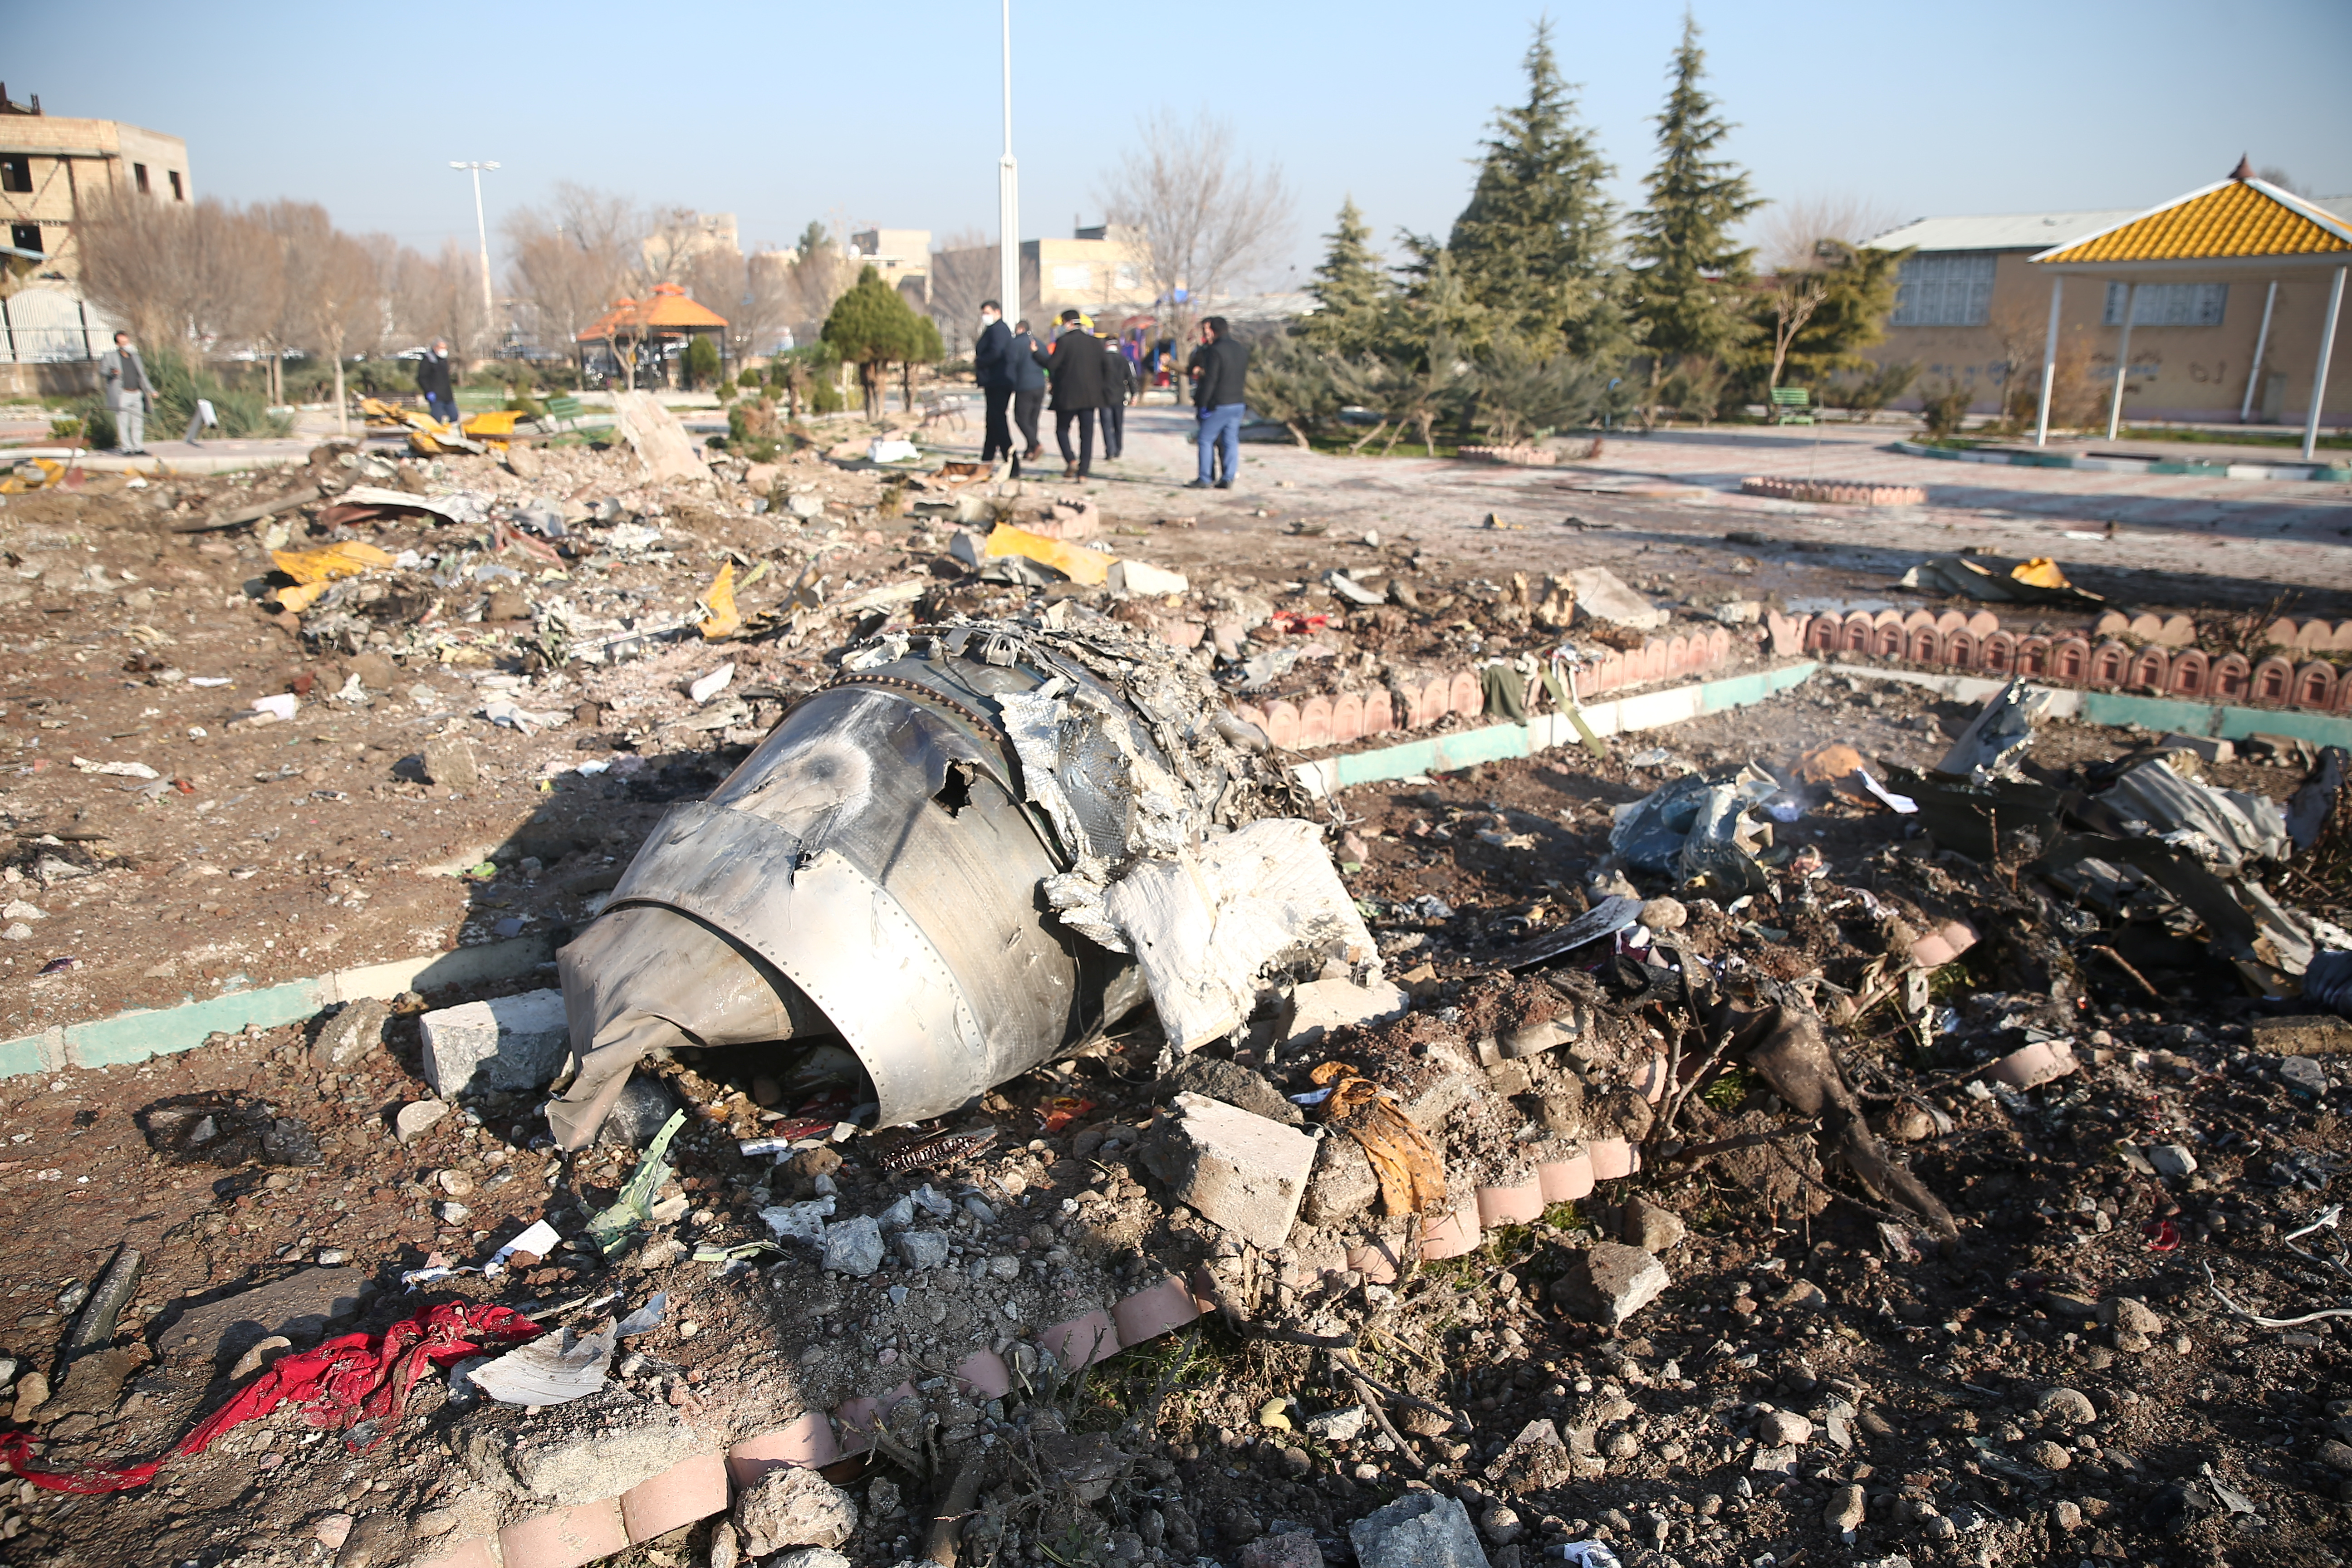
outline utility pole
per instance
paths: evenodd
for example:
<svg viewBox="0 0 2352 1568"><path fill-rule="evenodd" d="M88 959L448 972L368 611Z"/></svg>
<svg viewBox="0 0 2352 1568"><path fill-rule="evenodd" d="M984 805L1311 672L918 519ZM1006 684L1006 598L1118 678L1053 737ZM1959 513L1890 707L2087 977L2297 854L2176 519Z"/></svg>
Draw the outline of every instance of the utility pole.
<svg viewBox="0 0 2352 1568"><path fill-rule="evenodd" d="M470 162L452 161L449 165L452 169L471 172L478 224L478 237L482 273L482 295L485 312L484 331L487 335L493 331L494 305L480 178L481 172L499 170L499 162Z"/></svg>
<svg viewBox="0 0 2352 1568"><path fill-rule="evenodd" d="M1017 321L1022 316L1020 250L1018 237L1017 170L1012 144L1012 93L1010 0L1002 0L1003 126L1003 151L1000 162L1000 297L1007 323Z"/></svg>

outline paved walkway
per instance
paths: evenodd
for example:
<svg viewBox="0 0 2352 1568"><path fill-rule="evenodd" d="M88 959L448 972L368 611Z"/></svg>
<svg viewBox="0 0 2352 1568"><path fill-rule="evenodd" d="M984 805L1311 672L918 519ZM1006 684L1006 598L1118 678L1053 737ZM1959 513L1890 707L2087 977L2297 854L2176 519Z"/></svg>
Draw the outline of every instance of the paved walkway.
<svg viewBox="0 0 2352 1568"><path fill-rule="evenodd" d="M1548 468L1517 468L1467 461L1323 455L1264 442L1244 447L1243 489L1230 493L1176 489L1194 471L1190 411L1156 404L1128 411L1128 453L1119 463L1097 463L1094 487L1116 511L1153 516L1265 511L1278 523L1319 521L1335 529L1474 535L1490 512L1514 527L1554 526L1570 514L1685 542L1722 542L1726 531L1759 534L1801 550L1824 546L1871 568L1897 568L1924 555L1975 548L2016 557L2049 555L2085 586L2141 601L2262 605L2284 591L2352 595L2352 485L2134 475L1957 464L1894 452L1891 428L1731 426L1608 437L1599 458ZM1738 481L1751 474L1922 485L1929 497L1925 507L1865 509L1793 504L1739 495ZM1048 423L1043 477L1059 474ZM977 447L977 427L950 445Z"/></svg>

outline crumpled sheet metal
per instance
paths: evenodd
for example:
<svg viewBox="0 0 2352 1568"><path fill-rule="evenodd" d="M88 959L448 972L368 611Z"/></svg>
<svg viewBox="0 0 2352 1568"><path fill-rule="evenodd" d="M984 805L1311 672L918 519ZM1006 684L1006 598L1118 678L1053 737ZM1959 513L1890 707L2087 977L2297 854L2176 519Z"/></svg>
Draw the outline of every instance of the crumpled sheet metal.
<svg viewBox="0 0 2352 1568"><path fill-rule="evenodd" d="M1160 644L1119 630L1071 633L1007 623L962 623L895 634L845 658L842 680L802 701L708 801L677 808L647 839L597 921L561 954L577 1072L549 1115L565 1148L587 1143L645 1051L666 1045L751 1043L838 1032L873 1079L881 1126L941 1115L1076 1043L1143 999L1145 978L1119 954L1132 932L1102 908L1102 891L1131 867L1180 865L1212 832L1265 816L1291 800L1291 780L1249 755L1213 689ZM1340 946L1371 946L1341 889ZM1078 919L1057 917L1048 887L1072 889Z"/></svg>
<svg viewBox="0 0 2352 1568"><path fill-rule="evenodd" d="M1754 811L1780 790L1777 781L1749 763L1682 776L1643 798L1617 806L1611 833L1611 849L1630 866L1656 873L1676 875L1687 882L1706 881L1734 897L1762 886L1763 876L1753 857L1769 844L1768 827L1753 819Z"/></svg>
<svg viewBox="0 0 2352 1568"><path fill-rule="evenodd" d="M1938 764L1936 771L1982 785L1996 778L2017 779L2016 764L2031 744L2033 725L2054 700L2054 693L2014 679L1984 704Z"/></svg>
<svg viewBox="0 0 2352 1568"><path fill-rule="evenodd" d="M1313 824L1294 818L1262 819L1171 859L1144 861L1106 889L1104 913L1138 961L1169 1044L1184 1053L1238 1029L1254 1009L1265 969L1288 955L1338 959L1352 965L1372 962L1376 947Z"/></svg>
<svg viewBox="0 0 2352 1568"><path fill-rule="evenodd" d="M2186 850L2220 870L2238 871L2251 859L2285 860L2294 851L2283 808L2266 796L2217 788L2183 777L2160 757L2145 762L2123 773L2101 797L2128 828Z"/></svg>

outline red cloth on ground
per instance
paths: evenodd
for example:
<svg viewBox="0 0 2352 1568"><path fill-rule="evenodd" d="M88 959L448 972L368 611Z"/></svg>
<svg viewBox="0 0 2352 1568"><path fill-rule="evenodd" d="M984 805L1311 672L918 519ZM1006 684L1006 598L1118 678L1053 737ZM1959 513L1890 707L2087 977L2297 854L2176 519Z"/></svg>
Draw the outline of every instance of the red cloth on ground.
<svg viewBox="0 0 2352 1568"><path fill-rule="evenodd" d="M380 1338L362 1332L338 1337L309 1352L283 1356L191 1431L178 1445L158 1459L121 1468L58 1472L31 1468L33 1434L21 1430L0 1433L0 1465L40 1489L89 1495L124 1490L149 1483L169 1460L201 1453L223 1434L292 1401L304 1406L305 1419L313 1426L341 1428L363 1421L380 1423L380 1428L351 1445L359 1452L374 1447L400 1418L408 1394L428 1367L444 1367L470 1355L530 1341L545 1331L504 1306L448 1302L392 1325Z"/></svg>

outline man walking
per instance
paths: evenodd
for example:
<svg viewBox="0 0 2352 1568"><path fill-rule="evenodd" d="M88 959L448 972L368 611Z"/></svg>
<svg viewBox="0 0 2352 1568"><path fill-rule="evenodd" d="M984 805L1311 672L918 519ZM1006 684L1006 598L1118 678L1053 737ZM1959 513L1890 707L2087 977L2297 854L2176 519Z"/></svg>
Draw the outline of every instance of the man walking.
<svg viewBox="0 0 2352 1568"><path fill-rule="evenodd" d="M1015 390L1013 402L1013 420L1022 440L1021 460L1034 461L1043 452L1039 433L1041 412L1047 384L1045 367L1046 361L1045 350L1032 332L1030 323L1024 319L1015 324L1012 343Z"/></svg>
<svg viewBox="0 0 2352 1568"><path fill-rule="evenodd" d="M114 334L114 348L100 357L100 373L108 405L118 431L117 450L123 456L146 456L143 445L143 422L153 390L140 356L127 331Z"/></svg>
<svg viewBox="0 0 2352 1568"><path fill-rule="evenodd" d="M1122 344L1115 340L1105 340L1105 350L1103 398L1100 414L1105 460L1117 460L1123 453L1124 412L1137 387L1134 371Z"/></svg>
<svg viewBox="0 0 2352 1568"><path fill-rule="evenodd" d="M415 383L426 400L428 413L436 419L445 424L456 423L457 413L454 399L452 371L446 340L436 338L425 358L419 362Z"/></svg>
<svg viewBox="0 0 2352 1568"><path fill-rule="evenodd" d="M1052 388L1051 405L1056 416L1057 444L1066 461L1064 479L1081 481L1090 477L1097 415L1104 400L1104 358L1102 342L1092 334L1083 315L1073 308L1061 313L1062 330L1046 353L1047 368ZM1079 437L1074 448L1070 433L1075 423Z"/></svg>
<svg viewBox="0 0 2352 1568"><path fill-rule="evenodd" d="M999 302L989 299L980 305L981 330L974 345L974 372L984 398L984 437L980 461L988 465L1001 456L1010 458L1012 476L1020 475L1022 458L1012 435L1008 413L1019 382L1013 360L1014 338L1012 329L1003 321Z"/></svg>
<svg viewBox="0 0 2352 1568"><path fill-rule="evenodd" d="M1201 328L1201 345L1192 356L1187 369L1193 381L1193 398L1198 422L1198 477L1185 488L1233 488L1237 472L1239 454L1239 430L1245 416L1244 385L1248 357L1246 345L1232 338L1227 320L1220 316L1204 319ZM1216 459L1222 454L1223 476L1218 478Z"/></svg>

